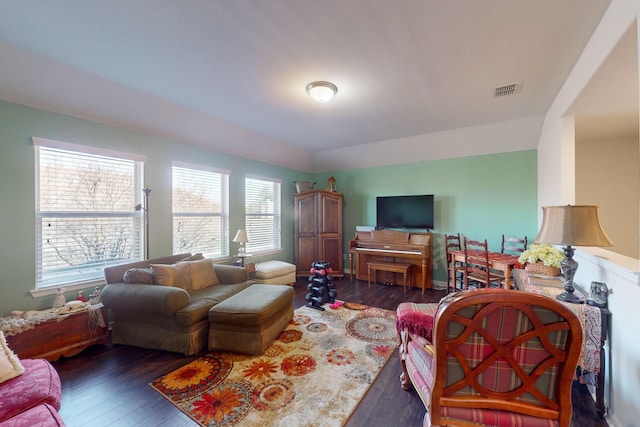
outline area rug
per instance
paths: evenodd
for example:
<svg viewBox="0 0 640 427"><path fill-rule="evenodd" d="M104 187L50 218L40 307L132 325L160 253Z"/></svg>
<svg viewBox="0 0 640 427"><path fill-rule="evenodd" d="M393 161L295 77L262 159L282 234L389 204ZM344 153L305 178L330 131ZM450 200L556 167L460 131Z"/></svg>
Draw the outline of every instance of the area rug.
<svg viewBox="0 0 640 427"><path fill-rule="evenodd" d="M184 366L153 381L150 385L201 426L328 426L343 426L396 348L397 340L394 312L362 305L338 302L331 305L325 304L325 312L304 306L295 311L293 320L263 355L255 356L221 352L212 352L189 363Z"/></svg>

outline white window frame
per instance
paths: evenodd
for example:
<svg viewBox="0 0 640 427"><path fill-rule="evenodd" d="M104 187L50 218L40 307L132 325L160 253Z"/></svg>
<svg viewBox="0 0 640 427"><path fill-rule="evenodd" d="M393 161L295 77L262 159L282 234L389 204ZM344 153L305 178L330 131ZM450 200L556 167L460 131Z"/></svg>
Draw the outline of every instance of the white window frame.
<svg viewBox="0 0 640 427"><path fill-rule="evenodd" d="M281 239L282 216L281 187L282 180L265 177L245 175L245 228L247 232L249 242L245 245L248 253L254 254L274 252L282 250ZM257 193L260 188L269 191L268 200L260 201L260 197ZM265 220L263 225L261 220ZM268 218L272 218L271 222Z"/></svg>
<svg viewBox="0 0 640 427"><path fill-rule="evenodd" d="M135 205L141 203L145 157L129 153L124 153L60 141L34 137L35 169L35 187L36 292L63 287L71 289L91 283L103 283L104 276L103 269L108 266L143 260L144 232L142 213L135 210ZM50 179L58 181L55 188L45 185L43 176L47 170L42 162L55 159L68 166L76 162L81 167L77 170L88 173L89 169L83 169L83 163L105 167L113 166L114 170L131 172L130 182L124 181L128 187L118 189L124 192L110 205L96 203L84 210L77 207L90 205L86 201L97 200L78 190L81 186L69 187L63 185L78 177L71 168L61 172L51 169ZM114 186L104 185L101 189L97 187L103 198ZM70 200L59 207L45 200L54 200ZM80 242L92 240L95 250L90 250ZM105 232L113 232L112 224L122 228L112 236ZM59 232L43 230L45 222ZM90 172L109 179L108 175L95 170ZM119 249L108 252L106 242ZM88 222L93 232L84 231ZM42 193L47 186L50 190L47 195ZM59 245L52 244L51 240L57 240Z"/></svg>
<svg viewBox="0 0 640 427"><path fill-rule="evenodd" d="M195 253L202 253L205 257L215 259L229 257L229 241L227 237L229 233L229 179L230 171L175 161L172 164L172 188L173 200L172 204L173 244L173 250L175 254L188 252ZM180 201L177 187L179 179L183 180L179 184L183 186L195 185L191 190L198 193L193 196L199 198L203 202L187 206L177 206ZM193 239L185 241L183 232L187 234L198 232L198 235L192 234ZM220 203L219 209L216 209L216 203ZM191 225L185 222L191 220ZM200 221L199 224L192 221Z"/></svg>

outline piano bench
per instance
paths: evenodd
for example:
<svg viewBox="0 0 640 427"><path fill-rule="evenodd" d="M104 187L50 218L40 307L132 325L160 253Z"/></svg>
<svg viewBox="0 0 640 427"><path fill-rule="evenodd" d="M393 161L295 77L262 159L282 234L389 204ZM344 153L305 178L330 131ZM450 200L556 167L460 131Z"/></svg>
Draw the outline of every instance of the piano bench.
<svg viewBox="0 0 640 427"><path fill-rule="evenodd" d="M410 269L412 265L404 263L397 263L375 262L367 262L368 270L368 287L370 287L371 281L371 276L373 271L374 284L376 280L376 271L383 271L403 274L403 290L406 294L407 281L407 277Z"/></svg>

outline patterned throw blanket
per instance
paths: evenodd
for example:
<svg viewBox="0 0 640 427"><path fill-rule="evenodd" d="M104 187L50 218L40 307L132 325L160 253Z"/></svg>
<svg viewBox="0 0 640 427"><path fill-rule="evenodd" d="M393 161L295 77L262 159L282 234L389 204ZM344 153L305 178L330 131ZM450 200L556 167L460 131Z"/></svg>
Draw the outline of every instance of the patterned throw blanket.
<svg viewBox="0 0 640 427"><path fill-rule="evenodd" d="M595 373L600 372L600 349L602 326L600 308L586 304L578 304L566 303L565 306L572 310L578 318L583 329L583 345L578 362L578 366L584 371ZM542 280L532 280L530 284L525 285L526 291L550 297L555 299L560 293L564 292L564 288L550 285L544 285L549 281ZM519 270L516 274L527 274ZM527 283L523 279L521 283Z"/></svg>

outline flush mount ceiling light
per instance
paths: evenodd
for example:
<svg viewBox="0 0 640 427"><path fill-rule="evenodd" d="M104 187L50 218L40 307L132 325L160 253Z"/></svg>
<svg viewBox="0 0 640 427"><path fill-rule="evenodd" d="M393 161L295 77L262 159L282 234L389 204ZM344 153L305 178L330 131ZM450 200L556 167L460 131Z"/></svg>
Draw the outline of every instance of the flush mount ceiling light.
<svg viewBox="0 0 640 427"><path fill-rule="evenodd" d="M326 102L330 100L337 92L337 87L333 84L329 82L323 81L315 81L307 85L306 89L309 94L311 98L318 102Z"/></svg>

